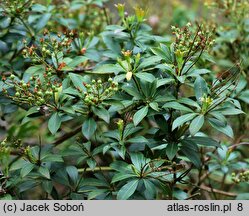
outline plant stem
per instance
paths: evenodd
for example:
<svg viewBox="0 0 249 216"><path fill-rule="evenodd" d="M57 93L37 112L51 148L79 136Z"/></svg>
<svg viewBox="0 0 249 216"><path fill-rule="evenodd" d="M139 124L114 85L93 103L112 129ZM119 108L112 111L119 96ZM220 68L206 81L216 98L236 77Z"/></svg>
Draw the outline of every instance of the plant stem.
<svg viewBox="0 0 249 216"><path fill-rule="evenodd" d="M81 172L87 172L102 171L110 171L114 170L110 167L105 166L103 167L96 167L96 168L92 170L91 168L82 169L78 169L79 174Z"/></svg>
<svg viewBox="0 0 249 216"><path fill-rule="evenodd" d="M30 35L32 39L33 37L34 39L34 32L31 28L31 27L26 24L24 20L20 17L18 17L18 18L25 27Z"/></svg>

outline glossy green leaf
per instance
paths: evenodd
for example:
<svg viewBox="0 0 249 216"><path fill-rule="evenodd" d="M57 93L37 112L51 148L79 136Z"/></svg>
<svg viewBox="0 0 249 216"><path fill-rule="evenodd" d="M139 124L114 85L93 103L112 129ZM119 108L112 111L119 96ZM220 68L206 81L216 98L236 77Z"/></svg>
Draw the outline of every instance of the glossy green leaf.
<svg viewBox="0 0 249 216"><path fill-rule="evenodd" d="M66 171L71 180L72 180L73 184L76 184L78 180L78 171L76 167L74 166L67 166L66 169Z"/></svg>
<svg viewBox="0 0 249 216"><path fill-rule="evenodd" d="M232 130L231 126L217 119L213 118L209 118L208 121L211 126L215 129L225 134L231 138L235 137L234 136L233 130Z"/></svg>
<svg viewBox="0 0 249 216"><path fill-rule="evenodd" d="M20 174L22 178L28 175L35 167L35 165L30 163L28 164L27 164L21 169Z"/></svg>
<svg viewBox="0 0 249 216"><path fill-rule="evenodd" d="M187 140L185 139L181 141L182 145L180 149L181 149L182 153L188 158L189 158L190 162L192 162L195 166L199 168L201 165L201 161L199 153L197 144L191 140Z"/></svg>
<svg viewBox="0 0 249 216"><path fill-rule="evenodd" d="M111 122L110 121L110 115L109 113L105 108L101 107L92 107L92 109L95 115L96 115L100 118L102 119L107 123Z"/></svg>
<svg viewBox="0 0 249 216"><path fill-rule="evenodd" d="M203 97L203 96L208 94L208 89L206 81L202 78L203 77L198 76L195 81L194 83L194 87L195 95L197 100L200 101L200 98Z"/></svg>
<svg viewBox="0 0 249 216"><path fill-rule="evenodd" d="M137 126L144 118L147 114L148 112L148 106L146 106L142 108L135 113L133 117L133 121L135 126Z"/></svg>
<svg viewBox="0 0 249 216"><path fill-rule="evenodd" d="M196 117L195 117L190 124L189 130L190 130L191 135L195 135L202 127L204 123L204 115L200 115Z"/></svg>
<svg viewBox="0 0 249 216"><path fill-rule="evenodd" d="M94 119L93 118L89 118L85 120L82 126L82 132L85 137L89 140L90 140L92 136L95 132L97 128L97 125Z"/></svg>
<svg viewBox="0 0 249 216"><path fill-rule="evenodd" d="M173 130L178 127L191 120L198 114L196 113L189 113L191 114L186 114L179 117L175 119L173 123L172 130Z"/></svg>
<svg viewBox="0 0 249 216"><path fill-rule="evenodd" d="M168 156L169 160L172 160L175 156L178 150L178 145L179 144L175 143L171 142L173 143L169 143L166 148L166 155Z"/></svg>
<svg viewBox="0 0 249 216"><path fill-rule="evenodd" d="M215 140L208 137L196 136L192 137L190 137L183 139L186 141L190 141L194 142L199 145L208 146L221 147L219 143Z"/></svg>
<svg viewBox="0 0 249 216"><path fill-rule="evenodd" d="M135 76L142 80L144 80L148 82L153 82L155 79L154 75L153 75L149 73L144 72L142 73L136 73Z"/></svg>
<svg viewBox="0 0 249 216"><path fill-rule="evenodd" d="M119 200L126 200L132 196L136 190L137 186L138 186L139 180L137 179L130 181L126 184L118 191L117 198Z"/></svg>
<svg viewBox="0 0 249 216"><path fill-rule="evenodd" d="M55 134L57 132L61 125L61 116L60 118L59 113L55 112L57 113L53 113L48 122L48 128L52 134Z"/></svg>
<svg viewBox="0 0 249 216"><path fill-rule="evenodd" d="M168 102L162 106L164 107L162 108L171 108L176 110L180 110L188 112L193 112L191 109L177 102L173 101L172 102Z"/></svg>
<svg viewBox="0 0 249 216"><path fill-rule="evenodd" d="M40 166L38 170L39 173L43 176L48 179L50 179L50 172L48 168L46 167L44 167Z"/></svg>

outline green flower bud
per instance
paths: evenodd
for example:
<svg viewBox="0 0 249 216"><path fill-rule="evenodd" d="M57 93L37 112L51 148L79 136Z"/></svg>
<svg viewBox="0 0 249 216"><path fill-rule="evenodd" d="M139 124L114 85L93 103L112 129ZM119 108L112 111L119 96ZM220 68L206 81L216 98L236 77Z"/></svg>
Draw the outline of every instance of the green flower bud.
<svg viewBox="0 0 249 216"><path fill-rule="evenodd" d="M14 80L15 79L15 75L13 74L11 74L10 77L11 80Z"/></svg>
<svg viewBox="0 0 249 216"><path fill-rule="evenodd" d="M42 91L38 91L37 94L38 96L42 96L43 95Z"/></svg>
<svg viewBox="0 0 249 216"><path fill-rule="evenodd" d="M45 103L45 100L42 98L40 98L39 101L41 104Z"/></svg>

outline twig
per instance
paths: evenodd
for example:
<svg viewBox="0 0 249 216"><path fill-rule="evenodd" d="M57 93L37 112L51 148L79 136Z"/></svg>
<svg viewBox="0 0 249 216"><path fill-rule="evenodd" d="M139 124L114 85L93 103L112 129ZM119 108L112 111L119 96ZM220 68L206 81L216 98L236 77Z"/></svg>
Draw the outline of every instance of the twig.
<svg viewBox="0 0 249 216"><path fill-rule="evenodd" d="M75 130L65 134L61 137L57 139L57 140L52 143L54 145L58 145L62 143L66 140L72 137L81 131L82 126L79 126L79 127L75 129Z"/></svg>
<svg viewBox="0 0 249 216"><path fill-rule="evenodd" d="M235 197L239 194L228 192L227 192L220 190L208 187L204 185L200 185L202 186L198 186L199 188L206 191L210 193L215 193L223 195L233 197Z"/></svg>
<svg viewBox="0 0 249 216"><path fill-rule="evenodd" d="M79 173L83 172L87 172L102 171L110 171L114 170L110 167L96 167L93 169L89 168L85 168L79 169L78 170Z"/></svg>
<svg viewBox="0 0 249 216"><path fill-rule="evenodd" d="M194 194L191 196L185 199L186 200L188 200L193 198L197 196L198 196L202 195L199 193L195 193L197 194Z"/></svg>

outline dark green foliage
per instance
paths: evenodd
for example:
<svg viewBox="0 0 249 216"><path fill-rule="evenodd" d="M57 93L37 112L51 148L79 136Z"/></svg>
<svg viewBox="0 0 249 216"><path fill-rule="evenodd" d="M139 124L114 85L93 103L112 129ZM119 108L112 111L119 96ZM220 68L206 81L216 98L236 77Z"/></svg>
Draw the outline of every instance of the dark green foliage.
<svg viewBox="0 0 249 216"><path fill-rule="evenodd" d="M138 7L134 8L134 14L126 15L123 3L116 5L119 16L118 22L111 25L105 1L72 1L67 5L59 5L49 1L45 4L32 3L28 0L20 1L2 1L1 6L1 23L0 28L4 30L0 36L0 78L0 112L2 119L8 125L1 131L0 156L0 199L167 199L206 198L202 184L209 184L218 176L224 179L220 190L230 190L230 186L241 182L248 184L248 161L241 150L241 143L227 147L226 143L234 137L230 115L246 116L240 103L247 103L247 91L241 65L235 65L226 77L214 77L211 68L216 62L210 61L213 48L213 30L202 24L187 24L184 28L172 27L174 36L170 42L167 37L155 36L145 21L145 11ZM62 8L67 8L70 15L62 16ZM247 193L239 194L238 198L249 197ZM38 195L33 198L32 191L38 191ZM223 32L219 40L228 36ZM212 187L218 187L215 182ZM237 37L237 33L232 36Z"/></svg>

